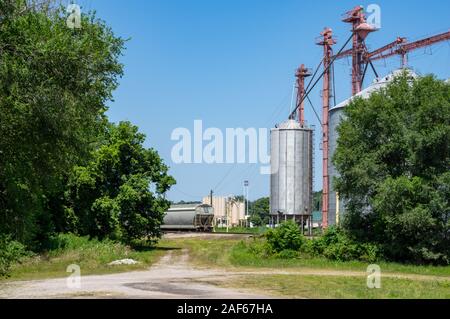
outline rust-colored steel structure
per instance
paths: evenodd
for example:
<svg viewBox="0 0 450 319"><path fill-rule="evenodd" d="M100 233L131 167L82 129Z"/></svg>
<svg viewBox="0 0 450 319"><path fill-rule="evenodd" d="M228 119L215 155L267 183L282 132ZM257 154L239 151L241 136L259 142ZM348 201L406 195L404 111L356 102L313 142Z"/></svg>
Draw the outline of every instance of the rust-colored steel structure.
<svg viewBox="0 0 450 319"><path fill-rule="evenodd" d="M305 125L304 108L304 98L306 93L305 90L305 78L310 77L312 74L310 70L306 68L304 64L302 64L298 69L296 73L297 83L297 105L296 105L298 112L298 120L302 127Z"/></svg>
<svg viewBox="0 0 450 319"><path fill-rule="evenodd" d="M342 52L335 56L331 55L332 49L332 45L336 43L332 38L332 30L326 29L322 34L324 39L317 44L324 45L324 69L329 71L324 73L323 82L323 94L322 98L323 104L323 173L322 228L328 227L329 182L328 164L330 155L329 152L329 118L330 96L330 70L329 65L330 61L348 56L352 56L352 95L355 95L362 91L365 65L374 61L394 56L400 54L403 68L407 66L407 54L414 50L432 45L450 39L450 31L410 43L407 43L407 39L403 37L398 37L395 41L369 53L365 44L365 40L370 33L378 31L367 23L363 8L359 5L345 14L343 22L352 23L352 31L353 35L352 48Z"/></svg>
<svg viewBox="0 0 450 319"><path fill-rule="evenodd" d="M403 37L396 37L398 38L394 41L370 53L365 52L365 57L366 63L368 59L373 60L374 60L374 57L379 55L383 55L385 51L391 50L395 50L398 46L407 42L407 39Z"/></svg>
<svg viewBox="0 0 450 319"><path fill-rule="evenodd" d="M333 34L332 29L326 27L321 34L321 38L317 41L317 45L323 46L323 52L324 56L323 61L324 72L323 79L323 89L322 93L323 115L322 123L323 137L323 184L322 207L322 227L324 228L328 227L328 210L329 178L328 169L329 151L328 145L329 137L329 117L330 99L331 77L331 70L330 65L333 55L333 51L332 47L336 44Z"/></svg>
<svg viewBox="0 0 450 319"><path fill-rule="evenodd" d="M367 23L363 7L357 6L345 14L342 21L352 25L352 48L345 50L341 49L339 53L334 56L332 47L336 44L331 28L325 28L318 40L316 44L323 46L323 83L322 100L323 118L322 122L323 138L323 184L322 207L322 228L328 228L328 220L329 188L330 183L328 169L329 159L329 113L332 82L331 75L331 65L337 59L352 56L352 96L361 92L363 86L364 74L368 64L374 61L391 57L397 55L401 56L401 64L402 68L407 67L407 54L412 51L429 46L443 41L450 40L450 31L409 43L405 37L399 37L394 41L376 50L369 52L365 44L365 40L369 34L378 30ZM305 92L305 78L312 75L304 65L301 65L296 74L297 80L297 101L296 110L290 115L293 117L297 114L299 121L303 127L305 122L304 113L304 100L309 92Z"/></svg>
<svg viewBox="0 0 450 319"><path fill-rule="evenodd" d="M360 6L356 6L355 8L345 14L344 22L352 24L353 41L352 48L350 51L352 55L352 95L355 95L360 92L362 88L362 84L364 65L365 64L364 60L365 46L364 41L369 33L376 31L376 29L367 23L363 8Z"/></svg>
<svg viewBox="0 0 450 319"><path fill-rule="evenodd" d="M403 68L407 67L407 54L415 50L426 47L445 41L450 40L450 31L449 31L423 39L408 43L407 38L403 37L399 37L394 41L378 49L368 53L366 48L362 58L364 63L368 63L370 61L374 61L389 58L393 56L397 55L401 56L401 67ZM353 49L349 49L344 51L338 55L335 55L336 59L340 59L345 57L352 56L353 58Z"/></svg>
<svg viewBox="0 0 450 319"><path fill-rule="evenodd" d="M422 48L430 46L440 42L450 40L450 31L448 31L443 33L423 39L409 43L406 40L406 38L399 38L394 42L395 44L386 48L382 48L373 52L367 54L368 58L373 61L391 57L395 55L401 55L401 63L402 68L407 67L407 54L412 51Z"/></svg>

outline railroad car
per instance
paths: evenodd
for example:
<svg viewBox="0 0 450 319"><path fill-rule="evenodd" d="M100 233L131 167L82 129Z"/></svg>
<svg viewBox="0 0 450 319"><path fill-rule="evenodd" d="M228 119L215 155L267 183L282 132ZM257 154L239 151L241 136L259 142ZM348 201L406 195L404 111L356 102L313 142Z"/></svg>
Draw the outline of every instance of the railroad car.
<svg viewBox="0 0 450 319"><path fill-rule="evenodd" d="M165 215L163 224L160 228L164 231L188 231L211 232L213 229L214 211L212 206L205 204L185 204L181 205L172 205Z"/></svg>

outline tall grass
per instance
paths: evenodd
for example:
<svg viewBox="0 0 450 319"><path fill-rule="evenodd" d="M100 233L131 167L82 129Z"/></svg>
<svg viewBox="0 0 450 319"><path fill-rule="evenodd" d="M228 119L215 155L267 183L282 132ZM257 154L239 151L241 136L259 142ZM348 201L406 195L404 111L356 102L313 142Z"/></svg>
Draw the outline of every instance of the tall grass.
<svg viewBox="0 0 450 319"><path fill-rule="evenodd" d="M110 273L117 272L143 269L147 268L161 256L165 251L152 247L147 247L138 251L127 245L109 240L100 241L96 239L90 239L87 237L81 237L71 234L59 234L51 240L48 252L23 259L20 263L15 264L12 268L10 280L37 279L55 277L64 277L68 275L66 271L68 265L75 264L81 267L81 275ZM140 263L136 265L130 265L108 266L110 262L127 258L134 259Z"/></svg>

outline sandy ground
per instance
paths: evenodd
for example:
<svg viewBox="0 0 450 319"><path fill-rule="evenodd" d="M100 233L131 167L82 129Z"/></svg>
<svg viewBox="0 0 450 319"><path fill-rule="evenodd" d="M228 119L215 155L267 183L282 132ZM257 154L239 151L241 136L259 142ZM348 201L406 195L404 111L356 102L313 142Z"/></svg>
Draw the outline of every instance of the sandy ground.
<svg viewBox="0 0 450 319"><path fill-rule="evenodd" d="M214 269L194 267L189 262L188 250L184 250L179 254L175 254L170 250L160 261L147 270L105 275L81 276L81 289L68 288L67 278L29 281L19 281L0 284L0 298L31 298L35 299L48 298L142 298L175 299L255 299L274 298L264 292L255 293L244 289L222 288L213 284L237 278L246 275L269 275L282 274L328 276L367 276L366 272L322 270L318 269L275 269L271 270L263 269ZM409 278L419 280L448 280L448 278L405 274L383 274L383 277ZM203 236L205 235L182 234L170 234L165 237L170 238L184 236Z"/></svg>

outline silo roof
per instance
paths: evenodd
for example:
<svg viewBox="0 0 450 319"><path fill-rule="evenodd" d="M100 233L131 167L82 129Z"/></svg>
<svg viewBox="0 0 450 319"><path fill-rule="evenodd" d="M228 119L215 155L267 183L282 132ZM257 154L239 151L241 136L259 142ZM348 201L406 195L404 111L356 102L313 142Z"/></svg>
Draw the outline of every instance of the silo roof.
<svg viewBox="0 0 450 319"><path fill-rule="evenodd" d="M347 99L330 109L330 111L344 107L350 103L355 97L361 97L365 99L369 98L373 93L381 89L386 87L389 83L393 81L393 79L401 75L405 70L412 78L416 78L419 76L415 72L409 69L398 69L389 74L388 75L374 80L371 85L354 96Z"/></svg>
<svg viewBox="0 0 450 319"><path fill-rule="evenodd" d="M298 121L294 120L291 119L281 123L275 127L277 128L275 129L288 130L297 130L295 129L302 130L308 130L310 129L306 127L301 125Z"/></svg>

